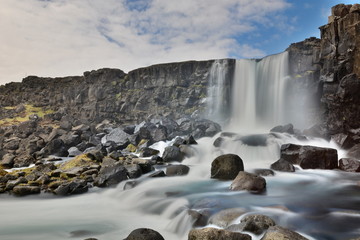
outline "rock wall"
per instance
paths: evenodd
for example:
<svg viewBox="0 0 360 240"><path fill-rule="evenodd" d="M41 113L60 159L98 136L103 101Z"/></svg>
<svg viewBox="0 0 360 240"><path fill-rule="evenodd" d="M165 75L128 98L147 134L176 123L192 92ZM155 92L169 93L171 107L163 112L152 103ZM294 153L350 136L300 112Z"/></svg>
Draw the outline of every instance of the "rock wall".
<svg viewBox="0 0 360 240"><path fill-rule="evenodd" d="M32 104L36 106L51 108L62 115L66 115L84 122L100 122L107 119L121 123L136 123L155 115L171 117L175 119L196 112L201 113L205 108L209 73L213 60L207 61L193 61L156 65L131 71L127 74L117 69L102 69L89 72L85 72L83 76L58 78L43 78L32 76L27 77L20 83L10 83L0 87L0 106L3 110L0 114L0 119L6 117L10 114L4 111L5 106L16 106L23 103ZM234 60L228 60L230 65L234 65Z"/></svg>
<svg viewBox="0 0 360 240"><path fill-rule="evenodd" d="M360 4L348 5L340 4L332 7L332 14L329 18L329 22L324 26L320 27L321 33L321 42L320 55L321 69L320 78L323 83L323 92L321 100L324 103L326 111L324 117L324 123L328 133L336 139L340 134L344 137L350 137L353 144L359 143L360 123L358 120L360 116L360 97L359 93L360 89Z"/></svg>

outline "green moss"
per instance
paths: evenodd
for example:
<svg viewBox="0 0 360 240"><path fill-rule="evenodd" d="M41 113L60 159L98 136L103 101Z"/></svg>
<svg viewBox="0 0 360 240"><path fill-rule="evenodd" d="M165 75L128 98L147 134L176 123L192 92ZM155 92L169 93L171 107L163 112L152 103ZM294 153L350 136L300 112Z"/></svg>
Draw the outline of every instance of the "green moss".
<svg viewBox="0 0 360 240"><path fill-rule="evenodd" d="M13 118L7 118L0 120L0 125L12 125L20 123L26 121L28 121L30 116L35 114L36 115L42 118L46 115L49 114L54 113L54 111L50 109L47 109L39 107L34 107L33 105L29 104L25 104L25 110ZM8 106L4 108L7 109L14 109L17 107L15 106Z"/></svg>
<svg viewBox="0 0 360 240"><path fill-rule="evenodd" d="M75 167L82 167L89 166L95 163L95 162L90 159L86 154L82 154L60 165L59 168L60 169L64 171L66 171Z"/></svg>
<svg viewBox="0 0 360 240"><path fill-rule="evenodd" d="M295 75L295 78L299 78L303 77L299 74Z"/></svg>
<svg viewBox="0 0 360 240"><path fill-rule="evenodd" d="M117 93L115 97L116 97L116 98L118 101L121 97L122 96L121 93Z"/></svg>
<svg viewBox="0 0 360 240"><path fill-rule="evenodd" d="M1 165L0 166L0 177L5 176L8 172L5 171Z"/></svg>
<svg viewBox="0 0 360 240"><path fill-rule="evenodd" d="M131 152L136 152L137 148L135 145L131 144L129 144L126 149Z"/></svg>
<svg viewBox="0 0 360 240"><path fill-rule="evenodd" d="M206 98L206 96L203 92L199 97L201 99Z"/></svg>
<svg viewBox="0 0 360 240"><path fill-rule="evenodd" d="M117 84L117 82L116 81L112 81L111 84L112 86L116 86Z"/></svg>

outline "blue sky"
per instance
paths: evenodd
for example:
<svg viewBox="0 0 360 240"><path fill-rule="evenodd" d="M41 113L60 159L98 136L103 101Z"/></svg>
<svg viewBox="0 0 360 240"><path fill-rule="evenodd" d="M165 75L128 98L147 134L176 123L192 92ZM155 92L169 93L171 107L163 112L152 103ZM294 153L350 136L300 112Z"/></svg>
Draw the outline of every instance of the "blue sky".
<svg viewBox="0 0 360 240"><path fill-rule="evenodd" d="M312 36L320 37L318 27L327 23L327 18L330 14L331 6L341 3L352 4L357 1L312 0L146 0L1 0L0 7L0 84L12 81L20 81L28 75L46 76L53 77L57 76L80 75L85 71L106 67L119 68L126 72L137 68L159 63L192 60L202 60L232 57L237 58L257 58L283 51L291 44Z"/></svg>

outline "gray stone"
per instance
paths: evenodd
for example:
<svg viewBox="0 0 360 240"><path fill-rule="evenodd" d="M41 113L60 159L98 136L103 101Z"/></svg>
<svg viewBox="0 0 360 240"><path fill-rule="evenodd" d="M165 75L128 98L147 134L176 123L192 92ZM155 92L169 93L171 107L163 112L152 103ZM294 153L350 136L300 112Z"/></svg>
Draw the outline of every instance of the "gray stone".
<svg viewBox="0 0 360 240"><path fill-rule="evenodd" d="M38 194L42 191L41 190L39 186L21 185L16 185L12 190L13 194L17 195L18 196L23 196L33 194Z"/></svg>
<svg viewBox="0 0 360 240"><path fill-rule="evenodd" d="M74 157L82 154L82 152L76 147L72 147L67 150L69 154L68 157Z"/></svg>
<svg viewBox="0 0 360 240"><path fill-rule="evenodd" d="M100 187L106 187L120 183L122 181L127 180L127 172L124 166L119 163L116 163L112 165L105 165L101 167L98 175L95 180L94 185Z"/></svg>
<svg viewBox="0 0 360 240"><path fill-rule="evenodd" d="M145 228L140 228L132 231L125 240L164 240L164 239L161 235L161 234L154 230Z"/></svg>
<svg viewBox="0 0 360 240"><path fill-rule="evenodd" d="M341 158L339 161L339 169L344 170L342 171L353 172L360 172L360 161L356 159L352 158Z"/></svg>
<svg viewBox="0 0 360 240"><path fill-rule="evenodd" d="M295 167L289 162L283 159L280 159L272 164L271 164L270 168L277 171L288 172L295 172Z"/></svg>
<svg viewBox="0 0 360 240"><path fill-rule="evenodd" d="M181 152L179 147L173 146L169 146L165 148L164 152L162 157L165 162L171 162L175 161L180 162L184 159L184 153Z"/></svg>
<svg viewBox="0 0 360 240"><path fill-rule="evenodd" d="M271 226L266 232L264 236L260 239L263 240L278 240L282 239L301 240L308 240L308 239L297 233L288 229L284 228L280 226Z"/></svg>
<svg viewBox="0 0 360 240"><path fill-rule="evenodd" d="M261 193L265 191L266 189L266 182L264 178L260 176L253 174L241 171L240 171L230 186L230 190L235 191L246 190L255 193Z"/></svg>
<svg viewBox="0 0 360 240"><path fill-rule="evenodd" d="M240 217L242 215L246 213L246 210L241 208L229 208L231 209L226 209L219 212L210 217L209 222L209 224L213 224L218 226L222 228L225 228L229 226L233 223L233 221Z"/></svg>
<svg viewBox="0 0 360 240"><path fill-rule="evenodd" d="M187 175L189 173L190 169L188 166L184 165L171 165L166 168L166 175L169 176L180 176Z"/></svg>

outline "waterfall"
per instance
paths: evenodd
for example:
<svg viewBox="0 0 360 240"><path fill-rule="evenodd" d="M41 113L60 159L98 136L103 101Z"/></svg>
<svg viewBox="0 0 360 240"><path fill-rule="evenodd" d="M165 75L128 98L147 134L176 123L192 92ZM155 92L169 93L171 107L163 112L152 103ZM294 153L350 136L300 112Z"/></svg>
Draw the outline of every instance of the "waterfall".
<svg viewBox="0 0 360 240"><path fill-rule="evenodd" d="M228 85L226 80L228 69L228 61L224 59L222 60L215 60L211 67L209 77L209 81L207 95L207 116L212 119L218 122L222 123L227 116L228 102L227 93Z"/></svg>
<svg viewBox="0 0 360 240"><path fill-rule="evenodd" d="M288 53L286 52L280 54L269 56L260 60L253 59L249 60L245 59L237 60L234 74L231 101L230 127L237 130L267 128L286 123L286 105L287 103L286 94L288 78Z"/></svg>

